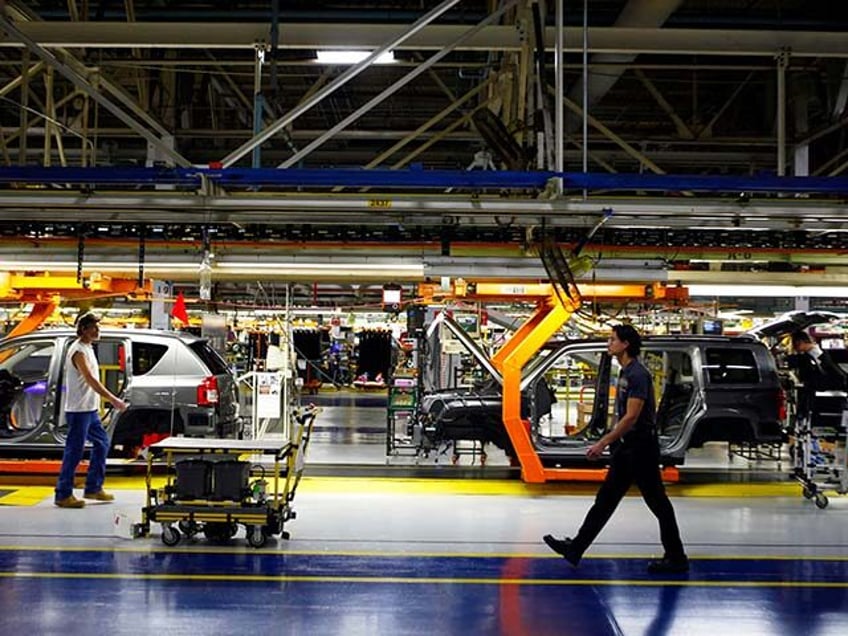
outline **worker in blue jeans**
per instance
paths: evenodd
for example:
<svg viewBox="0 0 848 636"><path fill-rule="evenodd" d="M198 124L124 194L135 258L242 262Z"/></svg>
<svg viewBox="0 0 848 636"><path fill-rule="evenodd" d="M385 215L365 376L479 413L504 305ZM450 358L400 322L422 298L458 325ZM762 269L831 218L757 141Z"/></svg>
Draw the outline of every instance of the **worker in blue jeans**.
<svg viewBox="0 0 848 636"><path fill-rule="evenodd" d="M93 345L100 338L99 317L87 312L77 320L77 339L70 345L65 361L64 385L66 390L64 406L65 419L68 430L61 468L55 491L55 505L62 508L83 508L86 502L82 499L77 499L73 494L74 475L83 456L86 439L92 443L92 451L83 494L84 499L108 502L114 500L114 496L103 490L107 455L110 441L99 417L100 397L106 399L119 411L126 409L127 404L107 389L100 380L99 364L95 355Z"/></svg>
<svg viewBox="0 0 848 636"><path fill-rule="evenodd" d="M641 349L641 335L630 325L618 325L613 327L608 343L608 352L620 362L621 370L617 386L615 412L617 419L615 426L587 450L587 459L598 460L609 445L611 452L609 471L576 537L559 539L547 534L542 540L576 568L585 552L606 524L631 485L636 484L650 510L658 519L661 539L665 552L664 556L648 563L649 573L683 573L689 570L688 559L682 544L674 510L663 486L659 464L660 458L655 418L655 401L651 374L638 357Z"/></svg>

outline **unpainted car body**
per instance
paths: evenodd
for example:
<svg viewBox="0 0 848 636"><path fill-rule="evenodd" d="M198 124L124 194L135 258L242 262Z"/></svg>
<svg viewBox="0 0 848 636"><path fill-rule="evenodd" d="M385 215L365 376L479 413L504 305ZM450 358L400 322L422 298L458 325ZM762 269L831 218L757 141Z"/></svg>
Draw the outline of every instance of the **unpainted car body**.
<svg viewBox="0 0 848 636"><path fill-rule="evenodd" d="M642 358L654 376L661 452L664 464L683 464L686 450L713 441L753 444L780 443L783 439L784 396L775 363L766 345L752 336L680 336L644 337ZM571 465L585 461L585 452L611 425L618 363L608 355L606 340L568 341L546 352L526 368L522 384L522 403L537 453L545 466ZM484 392L440 391L422 398L418 420L426 446L436 446L441 440L474 439L494 443L511 455L514 451L501 421L501 388L495 383ZM555 369L562 369L566 378L556 403L551 401L547 377Z"/></svg>

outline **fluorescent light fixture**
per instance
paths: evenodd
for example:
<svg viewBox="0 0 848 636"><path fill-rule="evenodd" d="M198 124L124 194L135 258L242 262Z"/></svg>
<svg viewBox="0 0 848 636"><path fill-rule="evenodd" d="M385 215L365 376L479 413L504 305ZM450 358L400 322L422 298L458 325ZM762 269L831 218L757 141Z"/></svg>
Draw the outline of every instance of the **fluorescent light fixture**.
<svg viewBox="0 0 848 636"><path fill-rule="evenodd" d="M317 50L317 63L329 65L351 65L356 64L366 59L372 53L368 51L348 50ZM388 51L382 54L375 59L371 64L391 64L395 62L394 52Z"/></svg>
<svg viewBox="0 0 848 636"><path fill-rule="evenodd" d="M353 270L366 271L384 271L388 269L395 271L403 271L414 274L423 274L423 266L419 264L363 263L319 262L315 263L299 262L279 262L275 263L247 262L233 262L221 261L216 264L217 270L239 270L243 269L258 270L289 270L294 271L313 270L334 271L343 272Z"/></svg>
<svg viewBox="0 0 848 636"><path fill-rule="evenodd" d="M77 263L72 261L51 261L47 260L33 261L1 260L0 265L0 271L41 271L62 272L66 271L77 272ZM138 272L139 262L101 261L84 261L83 266L84 271ZM144 270L197 270L199 263L177 262L144 262Z"/></svg>
<svg viewBox="0 0 848 636"><path fill-rule="evenodd" d="M734 285L712 284L707 285L694 284L685 286L689 289L689 297L769 297L778 298L817 297L848 298L848 287L834 286L802 286L780 285Z"/></svg>

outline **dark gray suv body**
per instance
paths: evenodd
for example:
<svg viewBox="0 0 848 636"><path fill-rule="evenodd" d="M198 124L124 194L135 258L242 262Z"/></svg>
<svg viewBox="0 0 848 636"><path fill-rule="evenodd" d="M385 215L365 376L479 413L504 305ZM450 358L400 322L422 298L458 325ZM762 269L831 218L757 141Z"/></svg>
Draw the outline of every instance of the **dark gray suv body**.
<svg viewBox="0 0 848 636"><path fill-rule="evenodd" d="M95 344L103 383L130 404L129 409L119 414L107 408L102 413L104 424L111 436L114 453L126 457L134 457L140 448L166 435L179 434L201 437L235 437L241 432L236 381L222 357L204 340L191 335L165 331L102 329L100 341ZM17 337L0 340L0 446L60 447L64 444L63 380L66 351L76 336L72 329L38 331Z"/></svg>
<svg viewBox="0 0 848 636"><path fill-rule="evenodd" d="M657 393L657 421L664 464L682 464L687 450L713 440L750 444L770 444L782 442L786 403L774 360L766 346L753 336L681 336L647 337L643 340L642 360L652 372ZM584 462L586 450L611 426L618 364L608 353L605 339L566 342L545 351L525 368L522 382L523 412L529 422L535 447L544 465L554 466ZM511 444L501 421L501 397L499 383L493 382L483 391L438 391L423 398L417 420L425 447L432 447L444 440L475 439L492 442L512 454Z"/></svg>

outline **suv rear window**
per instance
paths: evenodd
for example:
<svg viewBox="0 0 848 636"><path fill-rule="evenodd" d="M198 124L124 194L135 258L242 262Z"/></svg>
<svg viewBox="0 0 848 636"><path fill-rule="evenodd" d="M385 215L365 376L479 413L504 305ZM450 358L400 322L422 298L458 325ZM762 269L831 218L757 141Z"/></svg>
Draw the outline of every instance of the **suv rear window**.
<svg viewBox="0 0 848 636"><path fill-rule="evenodd" d="M706 348L705 353L706 359L705 368L710 384L757 384L759 380L759 374L753 352L747 349L719 348Z"/></svg>
<svg viewBox="0 0 848 636"><path fill-rule="evenodd" d="M229 374L229 369L221 356L211 347L207 341L203 340L199 340L189 344L189 346L205 364L214 375Z"/></svg>
<svg viewBox="0 0 848 636"><path fill-rule="evenodd" d="M167 345L161 345L152 343L138 342L132 342L132 357L133 375L143 375L149 372L159 361L164 356L168 349Z"/></svg>

